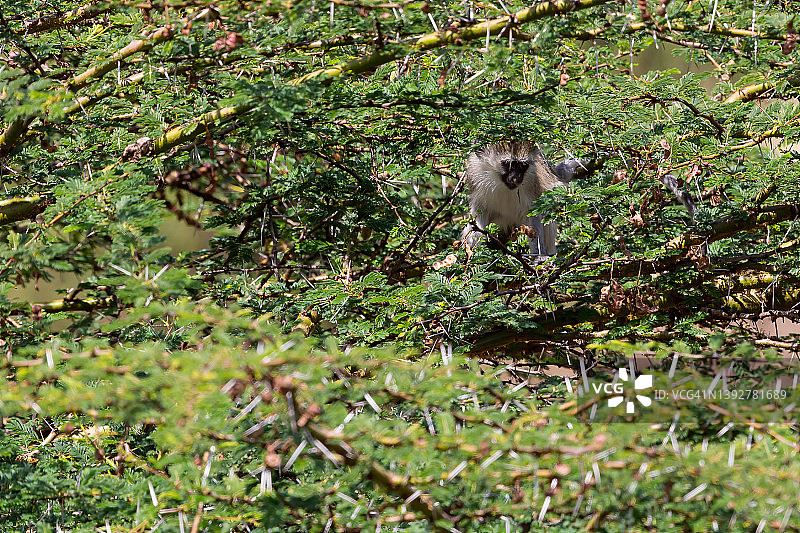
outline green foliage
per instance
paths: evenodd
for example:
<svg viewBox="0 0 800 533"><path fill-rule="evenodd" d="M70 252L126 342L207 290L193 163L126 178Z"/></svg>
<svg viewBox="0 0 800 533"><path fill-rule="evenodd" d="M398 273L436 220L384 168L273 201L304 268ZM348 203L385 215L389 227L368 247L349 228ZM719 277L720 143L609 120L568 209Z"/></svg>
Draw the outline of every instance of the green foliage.
<svg viewBox="0 0 800 533"><path fill-rule="evenodd" d="M319 1L8 2L0 6L0 184L0 364L6 381L0 389L0 528L4 531L175 531L540 530L730 530L797 529L797 385L777 381L789 370L780 360L796 351L800 260L797 144L800 140L796 31L790 2L614 2L599 0L488 3ZM547 192L530 209L560 226L559 255L544 261L528 256L524 233L469 251L454 245L468 217L461 174L467 153L485 144L508 139L534 140L553 163L578 156L592 167L567 187ZM604 381L629 358L651 358L667 376L661 387L715 390L723 374L733 387L791 391L759 401L661 403L632 417L591 410L588 379ZM38 295L37 284L56 284L64 272L79 280L52 302ZM693 218L662 182L668 173L698 204ZM677 56L681 68L639 65L645 51ZM177 224L203 234L203 244L185 243L170 234ZM668 370L675 353L682 357L683 385Z"/></svg>
<svg viewBox="0 0 800 533"><path fill-rule="evenodd" d="M119 529L185 530L197 517L205 529L246 527L253 531L324 529L329 520L346 527L368 528L408 521L410 530L426 521L441 520L465 531L514 528L577 527L592 516L607 515L611 529L625 529L645 520L658 529L673 527L711 528L714 521L746 524L758 519L781 520L781 512L773 506L794 501L797 480L792 448L784 444L794 431L755 424L760 433L721 430L723 420L754 419L746 412L725 416L703 409L678 431L667 422L642 431L643 422L583 425L573 411L543 398L565 393L563 381L539 388L540 401L531 402L528 393L482 373L476 360L456 356L443 361L438 354L411 362L389 351L353 349L344 354L331 342L326 349L316 348L300 337L282 338L268 321L243 310L226 310L209 303L186 302L171 305L151 304L135 321L181 334L188 349L171 349L166 341L140 342L133 347L106 347L97 339L69 347L63 342L48 343L44 357L5 366L14 378L0 395L4 413L22 415L34 409L38 417L8 418L0 445L3 520L10 528L37 524L88 531L109 521ZM110 323L105 331L118 334L134 322L133 318ZM594 348L605 350L629 349L618 341ZM757 494L769 494L773 504L764 506ZM681 447L663 447L660 439L671 439ZM663 356L679 347L656 346ZM685 497L700 486L705 487L697 497ZM730 356L752 356L739 350Z"/></svg>

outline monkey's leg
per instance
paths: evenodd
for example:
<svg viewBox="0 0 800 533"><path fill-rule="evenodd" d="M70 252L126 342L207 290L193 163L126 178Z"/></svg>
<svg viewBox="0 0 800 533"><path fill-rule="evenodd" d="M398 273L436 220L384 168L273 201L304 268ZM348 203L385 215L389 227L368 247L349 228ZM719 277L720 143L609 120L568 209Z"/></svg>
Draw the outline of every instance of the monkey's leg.
<svg viewBox="0 0 800 533"><path fill-rule="evenodd" d="M536 234L536 239L529 239L529 243L530 253L534 255L553 256L556 252L557 227L554 222L547 225L543 225L540 216L529 216L527 219L527 225L532 226Z"/></svg>
<svg viewBox="0 0 800 533"><path fill-rule="evenodd" d="M540 253L544 255L551 256L557 254L556 245L558 230L555 222L551 222L551 223L543 227L543 231L538 235Z"/></svg>
<svg viewBox="0 0 800 533"><path fill-rule="evenodd" d="M526 224L534 229L535 233L535 237L529 237L529 250L532 255L540 255L540 241L543 234L544 230L540 217L536 216L527 216Z"/></svg>

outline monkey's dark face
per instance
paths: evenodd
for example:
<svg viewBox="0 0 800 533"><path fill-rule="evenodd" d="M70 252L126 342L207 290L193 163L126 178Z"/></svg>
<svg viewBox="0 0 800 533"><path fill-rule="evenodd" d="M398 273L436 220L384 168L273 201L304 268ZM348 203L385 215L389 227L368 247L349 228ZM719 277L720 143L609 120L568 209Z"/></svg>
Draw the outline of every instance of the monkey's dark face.
<svg viewBox="0 0 800 533"><path fill-rule="evenodd" d="M529 165L526 161L512 159L510 160L501 160L501 177L503 182L509 189L513 190L517 188L522 184L524 176L528 169Z"/></svg>

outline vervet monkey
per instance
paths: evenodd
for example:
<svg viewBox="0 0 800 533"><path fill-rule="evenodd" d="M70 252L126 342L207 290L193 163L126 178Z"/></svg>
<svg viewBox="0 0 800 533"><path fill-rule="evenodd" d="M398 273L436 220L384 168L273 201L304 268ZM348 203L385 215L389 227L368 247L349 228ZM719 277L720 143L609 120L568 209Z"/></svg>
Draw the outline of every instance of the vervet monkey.
<svg viewBox="0 0 800 533"><path fill-rule="evenodd" d="M462 233L462 241L469 247L475 247L484 235L474 227L484 230L491 222L497 224L506 235L514 228L523 225L532 227L536 234L535 238L529 237L529 247L532 254L551 256L556 253L557 226L554 222L544 225L540 216L528 215L533 200L540 197L544 192L567 184L569 169L562 169L563 163L554 171L544 159L539 148L527 142L503 142L487 146L471 154L466 161L465 179L470 190L469 203L474 222L468 223Z"/></svg>

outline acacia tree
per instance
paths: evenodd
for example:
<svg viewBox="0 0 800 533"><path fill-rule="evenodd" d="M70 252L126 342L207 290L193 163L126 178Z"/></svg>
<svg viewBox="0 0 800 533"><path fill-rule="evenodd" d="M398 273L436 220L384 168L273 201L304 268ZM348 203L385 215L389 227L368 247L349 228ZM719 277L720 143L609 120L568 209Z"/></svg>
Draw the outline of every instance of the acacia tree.
<svg viewBox="0 0 800 533"><path fill-rule="evenodd" d="M780 405L701 402L649 413L652 418L586 419L598 401L577 402L573 388L589 393L587 376L631 354L669 361L688 353L697 382L715 388L714 368L738 364L736 377L754 387L785 372L774 349L796 350L793 337L764 334L758 319L797 319L800 194L792 147L800 135L796 34L789 2L553 0L539 3L319 0L187 2L4 2L0 10L2 103L0 232L0 340L5 387L1 388L0 521L14 528L127 531L410 530L609 529L798 529L796 391ZM524 256L525 236L468 252L454 244L467 218L461 170L470 149L508 138L538 141L552 163L579 157L570 188L549 192L531 207L561 227L559 256L541 263ZM69 271L82 280L55 302L20 301L11 288L51 277ZM206 249L174 251L164 246L163 222L170 218L214 234ZM650 45L706 66L704 74L643 70L636 58ZM539 370L545 363L565 366L575 375L564 380ZM741 361L756 358L766 362L757 370Z"/></svg>

